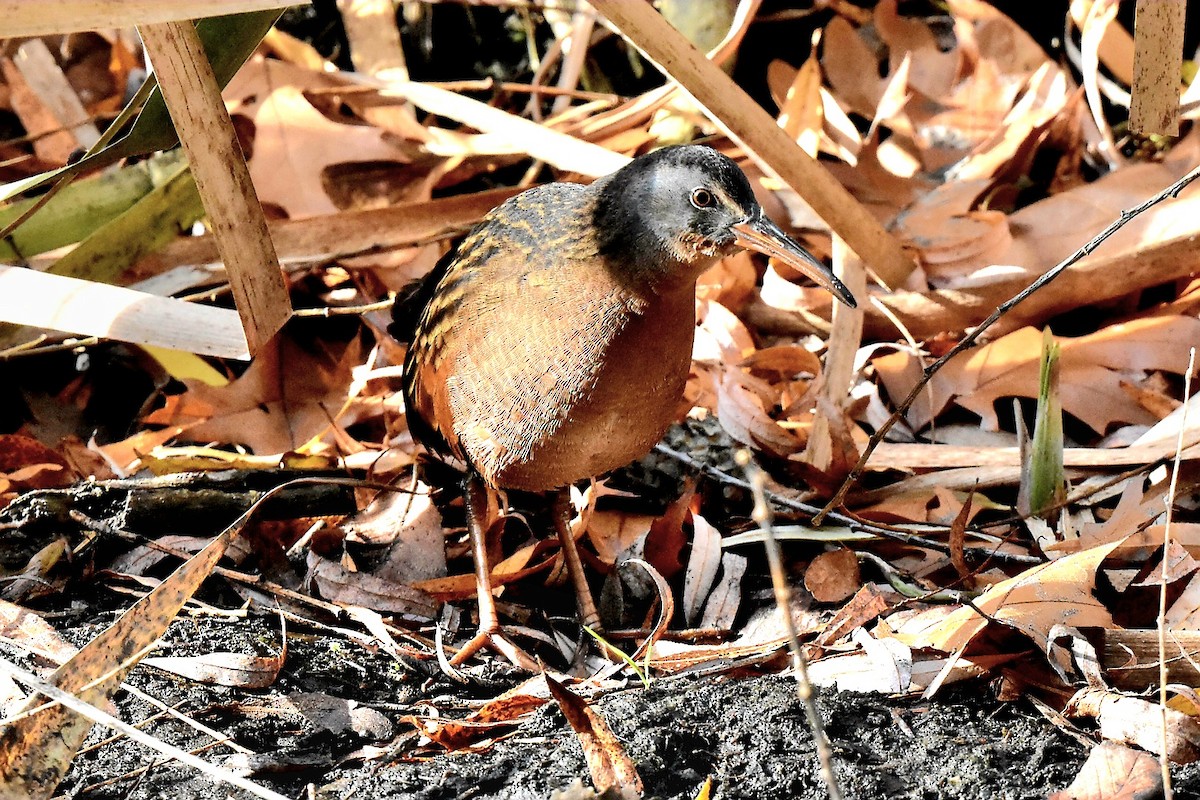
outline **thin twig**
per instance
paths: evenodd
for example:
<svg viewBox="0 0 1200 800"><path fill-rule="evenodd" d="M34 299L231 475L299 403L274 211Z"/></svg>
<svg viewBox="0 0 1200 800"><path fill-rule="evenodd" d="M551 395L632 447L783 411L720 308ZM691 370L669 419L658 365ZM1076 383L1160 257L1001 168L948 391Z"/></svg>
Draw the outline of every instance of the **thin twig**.
<svg viewBox="0 0 1200 800"><path fill-rule="evenodd" d="M379 311L385 311L391 309L395 302L395 297L380 301L352 306L325 306L313 308L294 309L292 317L328 317L346 315L359 315Z"/></svg>
<svg viewBox="0 0 1200 800"><path fill-rule="evenodd" d="M737 452L737 461L748 473L754 496L753 518L762 531L777 605L784 620L797 686L797 694L803 705L813 737L823 777L831 800L841 800L842 795L834 772L832 750L821 719L813 687L809 678L807 665L791 610L791 593L785 572L781 550L774 534L771 510L766 497L764 472L754 464L748 450L743 449Z"/></svg>
<svg viewBox="0 0 1200 800"><path fill-rule="evenodd" d="M849 489L861 476L871 455L892 427L900 420L937 372L958 354L974 346L982 334L1012 309L1050 283L1069 267L1089 255L1116 232L1146 210L1170 198L1174 198L1200 176L1200 167L1196 167L1158 194L1135 207L1124 211L1103 230L1086 244L1052 268L1015 296L1006 301L945 354L923 370L921 377L883 425L873 434L857 463L843 481L835 494L812 521L817 525L835 508L841 505Z"/></svg>

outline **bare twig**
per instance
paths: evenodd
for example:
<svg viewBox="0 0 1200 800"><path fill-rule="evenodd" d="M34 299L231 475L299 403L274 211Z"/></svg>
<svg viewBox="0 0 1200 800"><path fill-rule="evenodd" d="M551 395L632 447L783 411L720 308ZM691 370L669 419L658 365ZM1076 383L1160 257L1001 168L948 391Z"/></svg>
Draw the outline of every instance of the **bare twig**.
<svg viewBox="0 0 1200 800"><path fill-rule="evenodd" d="M791 593L785 572L781 550L774 534L771 511L765 493L765 473L754 464L748 450L742 449L737 454L737 461L749 474L755 502L752 517L762 530L777 605L784 620L797 684L797 694L803 704L820 763L822 775L831 800L840 800L842 795L834 773L832 751L820 716L802 648L791 610Z"/></svg>

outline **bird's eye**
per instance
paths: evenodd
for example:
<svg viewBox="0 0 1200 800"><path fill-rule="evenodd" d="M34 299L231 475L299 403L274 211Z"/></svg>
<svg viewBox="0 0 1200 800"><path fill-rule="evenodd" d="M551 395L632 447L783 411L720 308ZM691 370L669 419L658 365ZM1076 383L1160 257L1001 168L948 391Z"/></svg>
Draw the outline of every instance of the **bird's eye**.
<svg viewBox="0 0 1200 800"><path fill-rule="evenodd" d="M695 188L690 195L690 201L692 205L698 209L710 208L716 204L716 198L710 190L703 188Z"/></svg>

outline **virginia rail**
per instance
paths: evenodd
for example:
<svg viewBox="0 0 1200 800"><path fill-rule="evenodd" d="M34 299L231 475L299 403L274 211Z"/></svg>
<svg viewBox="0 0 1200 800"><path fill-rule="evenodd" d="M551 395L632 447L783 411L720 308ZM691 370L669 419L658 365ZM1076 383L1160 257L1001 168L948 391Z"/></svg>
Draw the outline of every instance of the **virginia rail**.
<svg viewBox="0 0 1200 800"><path fill-rule="evenodd" d="M856 300L832 272L765 217L745 175L733 161L707 146L667 147L639 158L618 171L587 185L553 183L528 190L498 205L395 309L392 333L410 344L405 361L403 389L410 431L425 447L466 463L465 497L478 593L480 632L451 659L458 664L488 644L519 666L536 670L536 663L501 633L493 599L484 535L498 490L556 491L555 524L584 624L597 625L598 617L569 526L568 486L624 465L647 453L677 416L689 370L694 328L694 296L697 277L720 258L746 248L785 261L853 307Z"/></svg>

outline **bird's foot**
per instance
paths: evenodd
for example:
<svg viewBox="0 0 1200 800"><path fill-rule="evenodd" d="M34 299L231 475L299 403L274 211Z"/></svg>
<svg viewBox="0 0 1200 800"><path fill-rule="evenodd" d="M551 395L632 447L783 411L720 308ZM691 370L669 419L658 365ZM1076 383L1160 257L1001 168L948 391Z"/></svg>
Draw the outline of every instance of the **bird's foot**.
<svg viewBox="0 0 1200 800"><path fill-rule="evenodd" d="M487 648L503 656L518 668L530 672L540 672L542 668L538 661L511 641L498 626L494 630L481 629L449 659L450 666L458 666L482 649Z"/></svg>

